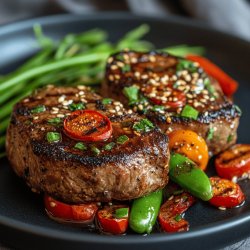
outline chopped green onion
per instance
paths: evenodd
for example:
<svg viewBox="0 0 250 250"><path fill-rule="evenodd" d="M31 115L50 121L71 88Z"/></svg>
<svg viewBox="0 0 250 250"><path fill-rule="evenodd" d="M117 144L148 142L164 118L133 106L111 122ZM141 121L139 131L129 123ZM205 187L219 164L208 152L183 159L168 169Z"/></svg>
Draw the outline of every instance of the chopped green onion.
<svg viewBox="0 0 250 250"><path fill-rule="evenodd" d="M182 218L180 214L179 214L175 216L174 219L176 222L179 222Z"/></svg>
<svg viewBox="0 0 250 250"><path fill-rule="evenodd" d="M214 128L211 127L211 129L210 127L207 135L207 140L212 140L214 133Z"/></svg>
<svg viewBox="0 0 250 250"><path fill-rule="evenodd" d="M129 209L130 208L125 207L127 208L119 208L115 210L115 217L118 219L126 217L128 217Z"/></svg>
<svg viewBox="0 0 250 250"><path fill-rule="evenodd" d="M108 98L104 98L103 100L102 98L102 104L107 105L112 103L112 99Z"/></svg>
<svg viewBox="0 0 250 250"><path fill-rule="evenodd" d="M152 122L147 119L143 119L138 122L134 123L133 128L135 130L138 132L148 132L154 128L154 126Z"/></svg>
<svg viewBox="0 0 250 250"><path fill-rule="evenodd" d="M234 106L237 112L238 110L240 116L241 114L242 116L242 111L239 106L234 104Z"/></svg>
<svg viewBox="0 0 250 250"><path fill-rule="evenodd" d="M87 146L81 142L79 142L75 144L74 148L77 149L82 150L82 151L87 149Z"/></svg>
<svg viewBox="0 0 250 250"><path fill-rule="evenodd" d="M184 60L185 59L180 59L179 62L176 67L177 71L186 70L191 71L189 72L193 73L197 71L197 68L192 61Z"/></svg>
<svg viewBox="0 0 250 250"><path fill-rule="evenodd" d="M156 112L162 111L166 108L164 106L154 105L152 109L152 110Z"/></svg>
<svg viewBox="0 0 250 250"><path fill-rule="evenodd" d="M117 143L119 144L123 144L129 140L128 136L124 135L121 136L117 138Z"/></svg>
<svg viewBox="0 0 250 250"><path fill-rule="evenodd" d="M131 66L128 64L126 64L121 68L123 73L129 72L131 70Z"/></svg>
<svg viewBox="0 0 250 250"><path fill-rule="evenodd" d="M211 82L209 78L205 78L204 83L204 84L207 89L209 93L215 97L213 94L215 93L215 89L211 84Z"/></svg>
<svg viewBox="0 0 250 250"><path fill-rule="evenodd" d="M36 107L31 110L31 113L34 114L40 113L45 111L46 109L47 108L43 105L40 105Z"/></svg>
<svg viewBox="0 0 250 250"><path fill-rule="evenodd" d="M124 61L124 56L122 54L118 54L116 57L116 59L121 60L119 61Z"/></svg>
<svg viewBox="0 0 250 250"><path fill-rule="evenodd" d="M48 123L53 125L57 125L61 123L62 122L61 118L55 117L56 118L52 118L48 120Z"/></svg>
<svg viewBox="0 0 250 250"><path fill-rule="evenodd" d="M54 142L59 142L61 139L61 134L57 132L48 132L46 135L46 137L47 141L51 143Z"/></svg>
<svg viewBox="0 0 250 250"><path fill-rule="evenodd" d="M139 91L138 87L134 86L129 86L131 87L125 87L123 90L123 94L127 97L129 101L129 105L134 103L135 102L139 101L138 100L138 95Z"/></svg>
<svg viewBox="0 0 250 250"><path fill-rule="evenodd" d="M184 117L191 118L195 120L197 120L199 113L197 110L192 107L188 105L186 105L183 109L181 113L181 116Z"/></svg>
<svg viewBox="0 0 250 250"><path fill-rule="evenodd" d="M71 111L80 110L85 108L85 104L81 102L79 103L73 103L69 105L69 110Z"/></svg>
<svg viewBox="0 0 250 250"><path fill-rule="evenodd" d="M96 147L92 145L91 148L91 150L95 155L99 155L100 154L100 150Z"/></svg>
<svg viewBox="0 0 250 250"><path fill-rule="evenodd" d="M233 138L233 135L231 133L227 138L227 143L231 142Z"/></svg>
<svg viewBox="0 0 250 250"><path fill-rule="evenodd" d="M184 57L188 55L189 54L203 55L205 52L205 51L204 47L194 46L195 47L190 46L183 44L185 45L180 45L169 47L165 49L162 50L166 52L176 56Z"/></svg>
<svg viewBox="0 0 250 250"><path fill-rule="evenodd" d="M112 149L115 145L115 143L113 142L111 142L107 144L103 147L103 149L108 151Z"/></svg>

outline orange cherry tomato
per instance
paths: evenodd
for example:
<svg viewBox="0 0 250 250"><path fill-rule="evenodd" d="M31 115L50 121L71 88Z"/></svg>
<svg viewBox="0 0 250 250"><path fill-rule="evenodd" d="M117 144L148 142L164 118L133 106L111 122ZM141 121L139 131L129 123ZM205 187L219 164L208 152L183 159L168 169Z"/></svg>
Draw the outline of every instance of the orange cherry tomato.
<svg viewBox="0 0 250 250"><path fill-rule="evenodd" d="M117 205L112 205L114 206L109 206L102 208L104 209L99 210L97 214L97 218L98 220L102 231L112 234L121 234L125 233L128 227L128 214L125 216L121 218L119 218L115 217L115 211L122 208L129 209L127 206Z"/></svg>
<svg viewBox="0 0 250 250"><path fill-rule="evenodd" d="M230 181L233 177L237 177L239 178L243 176L245 175L243 174L250 174L250 145L244 144L236 144L216 157L215 164L216 170L218 175L223 178L230 179Z"/></svg>
<svg viewBox="0 0 250 250"><path fill-rule="evenodd" d="M204 139L196 133L190 130L175 130L169 134L169 149L173 151L184 155L188 158L196 163L202 170L206 169L209 158L208 149L207 145Z"/></svg>
<svg viewBox="0 0 250 250"><path fill-rule="evenodd" d="M87 224L92 222L96 213L98 209L98 206L94 203L75 205L70 205L59 201L45 194L44 198L44 202L46 211L48 215L56 220L67 222L67 221L71 223L73 222L82 223L87 223Z"/></svg>
<svg viewBox="0 0 250 250"><path fill-rule="evenodd" d="M186 192L184 192L181 194L172 196L172 198L168 199L161 207L159 212L158 219L162 229L167 232L174 232L187 231L189 228L189 224L186 220L182 218L182 214L191 206L194 204L195 200L193 196Z"/></svg>
<svg viewBox="0 0 250 250"><path fill-rule="evenodd" d="M92 142L106 140L111 136L112 132L112 126L110 121L109 118L102 114L96 111L92 110L77 110L73 112L64 120L64 128L65 134L74 139L84 141L88 141Z"/></svg>
<svg viewBox="0 0 250 250"><path fill-rule="evenodd" d="M186 58L191 61L196 62L198 62L203 69L204 69L206 73L216 79L219 83L223 91L226 96L232 96L236 91L238 87L238 83L227 74L220 68L212 62L206 58L196 55L187 55Z"/></svg>
<svg viewBox="0 0 250 250"><path fill-rule="evenodd" d="M209 201L209 203L213 205L213 206L220 207L230 208L238 206L244 202L245 200L245 196L241 189L239 185L231 181L226 179L222 179L218 177L211 177L210 180L213 190L213 196Z"/></svg>

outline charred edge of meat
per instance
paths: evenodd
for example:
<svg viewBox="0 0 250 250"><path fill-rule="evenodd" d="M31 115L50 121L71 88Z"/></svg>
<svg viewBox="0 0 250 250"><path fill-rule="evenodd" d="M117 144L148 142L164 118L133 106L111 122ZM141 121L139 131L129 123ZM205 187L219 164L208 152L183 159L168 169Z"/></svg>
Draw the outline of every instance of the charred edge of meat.
<svg viewBox="0 0 250 250"><path fill-rule="evenodd" d="M65 145L55 144L50 144L45 141L37 141L35 140L31 141L32 148L34 153L40 157L43 156L48 157L54 161L58 160L79 162L85 166L90 167L102 166L107 163L115 163L119 162L125 164L126 164L126 161L131 159L131 157L139 152L142 152L146 154L152 153L152 146L156 146L164 150L165 150L164 145L168 144L168 137L164 134L160 133L158 127L150 132L141 135L141 137L150 137L150 144L146 146L145 145L137 144L135 149L131 154L131 151L125 150L122 152L120 151L113 155L111 154L107 155L93 156L86 156L72 153L64 150ZM134 148L133 142L128 142L125 148Z"/></svg>

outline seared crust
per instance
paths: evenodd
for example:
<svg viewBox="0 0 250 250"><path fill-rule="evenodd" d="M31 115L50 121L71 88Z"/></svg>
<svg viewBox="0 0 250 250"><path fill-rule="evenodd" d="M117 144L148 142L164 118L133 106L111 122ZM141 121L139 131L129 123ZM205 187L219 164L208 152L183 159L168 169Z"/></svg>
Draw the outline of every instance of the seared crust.
<svg viewBox="0 0 250 250"><path fill-rule="evenodd" d="M133 110L144 114L153 122L159 126L162 130L168 134L174 130L179 129L190 129L196 132L206 140L211 155L216 154L224 150L236 142L237 136L237 129L241 113L238 107L225 97L219 85L216 80L207 75L197 63L193 63L191 68L181 68L183 59L164 53L155 52L143 53L131 51L124 51L112 55L108 60L106 68L106 74L101 93L104 96L110 96L121 101L127 107L133 108ZM137 103L129 104L127 97L123 93L123 88L132 86L138 87L140 99ZM168 105L168 101L173 101L172 90L184 93L186 99L184 105L179 107L174 108ZM197 110L199 114L196 120L180 116L183 109L187 104ZM161 95L157 101L165 102L165 104L160 104L162 109L158 111L154 110L156 103L153 99L158 97L159 92Z"/></svg>
<svg viewBox="0 0 250 250"><path fill-rule="evenodd" d="M139 134L131 128L134 123L139 121L143 118L124 109L121 103L112 100L110 104L102 104L102 98L85 87L72 88L48 86L20 102L14 107L10 125L8 129L6 144L7 154L13 168L18 175L24 178L33 191L46 193L68 203L79 203L93 201L128 200L142 196L165 186L168 181L168 164L169 156L167 136L163 134L156 128L148 132ZM49 119L59 117L63 120L70 113L69 108L71 102L77 103L84 102L86 109L96 110L109 117L112 123L113 131L111 138L104 142L86 143L87 150L82 151L73 147L78 142L64 135L62 123L56 125L48 123ZM115 142L120 135L127 135L130 139L123 144L116 143L112 150L104 150L104 146L111 142ZM54 143L49 143L46 139L46 133L52 131L61 133L61 141ZM40 113L32 114L32 110L39 105L45 105L46 110ZM101 152L97 155L93 154L91 146L97 147Z"/></svg>

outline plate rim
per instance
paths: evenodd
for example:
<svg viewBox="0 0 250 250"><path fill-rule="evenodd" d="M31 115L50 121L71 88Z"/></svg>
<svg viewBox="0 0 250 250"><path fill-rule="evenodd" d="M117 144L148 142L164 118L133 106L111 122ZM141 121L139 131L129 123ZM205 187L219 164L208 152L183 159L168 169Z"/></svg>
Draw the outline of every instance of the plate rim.
<svg viewBox="0 0 250 250"><path fill-rule="evenodd" d="M130 235L127 237L106 236L104 235L80 233L81 235L71 232L48 228L42 226L25 223L15 219L0 215L0 225L4 226L30 234L43 236L51 238L70 240L81 242L109 244L110 242L110 237L112 238L112 243L122 244L145 243L149 242L154 243L164 242L165 243L183 239L193 239L199 237L207 236L218 233L227 229L227 230L246 223L250 223L250 211L249 211L229 219L224 219L222 224L222 221L211 223L207 225L198 226L190 231L176 234L163 234L159 233L150 235L146 237L142 237L141 235ZM231 34L217 30L200 22L195 22L186 18L176 16L156 17L145 15L135 15L128 12L100 12L98 13L90 14L86 15L64 14L41 17L12 23L3 25L0 26L0 37L16 31L22 29L32 28L34 23L39 23L43 26L49 24L56 24L62 21L64 22L95 20L125 19L142 20L143 23L151 20L157 20L165 22L178 24L204 30L211 33L230 38L239 42L244 46L250 47L250 42Z"/></svg>

